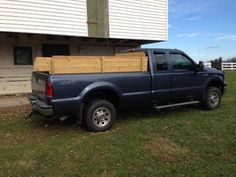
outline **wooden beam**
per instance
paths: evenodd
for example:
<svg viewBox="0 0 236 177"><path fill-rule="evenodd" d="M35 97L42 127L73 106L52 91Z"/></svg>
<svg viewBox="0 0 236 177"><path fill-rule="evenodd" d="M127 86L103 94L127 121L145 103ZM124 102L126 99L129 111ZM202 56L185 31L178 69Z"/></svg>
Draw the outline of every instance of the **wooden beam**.
<svg viewBox="0 0 236 177"><path fill-rule="evenodd" d="M108 0L87 0L87 7L88 31L89 37L96 37L105 38L109 38L109 15L108 4Z"/></svg>
<svg viewBox="0 0 236 177"><path fill-rule="evenodd" d="M50 73L51 69L51 58L41 57L37 57L35 60L34 67L34 71L48 72L49 71Z"/></svg>
<svg viewBox="0 0 236 177"><path fill-rule="evenodd" d="M142 57L146 57L146 56L145 52L130 52L128 53L119 53L115 55L118 56L123 56L130 57L135 56Z"/></svg>

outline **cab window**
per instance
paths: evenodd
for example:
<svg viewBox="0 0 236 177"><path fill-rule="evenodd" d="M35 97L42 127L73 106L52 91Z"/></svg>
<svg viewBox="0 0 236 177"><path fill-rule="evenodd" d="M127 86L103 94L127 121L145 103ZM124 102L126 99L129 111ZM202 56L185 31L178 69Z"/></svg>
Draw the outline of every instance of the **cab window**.
<svg viewBox="0 0 236 177"><path fill-rule="evenodd" d="M173 69L176 70L189 70L193 69L193 64L191 60L182 54L170 54L171 62L173 66Z"/></svg>
<svg viewBox="0 0 236 177"><path fill-rule="evenodd" d="M168 64L167 59L165 53L156 53L154 54L155 58L156 67L157 71L164 71L168 70Z"/></svg>

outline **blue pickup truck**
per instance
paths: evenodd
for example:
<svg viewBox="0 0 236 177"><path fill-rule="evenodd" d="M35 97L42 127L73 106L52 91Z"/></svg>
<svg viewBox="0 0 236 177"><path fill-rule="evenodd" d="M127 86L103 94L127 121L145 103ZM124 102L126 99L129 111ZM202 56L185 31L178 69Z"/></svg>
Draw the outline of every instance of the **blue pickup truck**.
<svg viewBox="0 0 236 177"><path fill-rule="evenodd" d="M64 74L52 75L42 72L33 72L32 77L32 94L29 98L32 105L32 110L45 116L64 115L76 116L79 122L84 122L89 131L97 132L106 131L112 128L116 120L117 112L118 108L139 107L144 107L149 106L158 109L177 106L195 104L200 104L209 110L214 110L220 107L222 97L225 91L227 85L225 81L224 73L215 69L209 68L204 68L203 63L196 64L188 55L181 51L176 49L134 49L126 52L143 52L147 55L149 64L148 68L148 72L87 74Z"/></svg>

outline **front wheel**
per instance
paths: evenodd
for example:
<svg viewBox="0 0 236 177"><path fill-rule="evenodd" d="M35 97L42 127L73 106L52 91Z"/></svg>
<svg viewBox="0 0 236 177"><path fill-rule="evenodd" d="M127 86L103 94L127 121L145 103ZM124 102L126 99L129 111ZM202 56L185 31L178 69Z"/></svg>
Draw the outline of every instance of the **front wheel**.
<svg viewBox="0 0 236 177"><path fill-rule="evenodd" d="M203 103L204 107L209 110L215 110L219 108L221 104L222 95L220 89L216 87L209 87L206 92L205 99L204 97Z"/></svg>
<svg viewBox="0 0 236 177"><path fill-rule="evenodd" d="M105 100L94 100L87 106L85 120L86 125L89 130L93 132L103 132L111 129L114 124L116 120L116 110L113 105L113 104Z"/></svg>

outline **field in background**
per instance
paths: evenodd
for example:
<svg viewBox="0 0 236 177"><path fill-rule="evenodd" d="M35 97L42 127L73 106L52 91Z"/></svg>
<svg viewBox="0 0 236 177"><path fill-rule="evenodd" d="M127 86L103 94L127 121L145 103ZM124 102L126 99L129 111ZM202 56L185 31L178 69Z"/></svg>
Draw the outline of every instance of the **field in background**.
<svg viewBox="0 0 236 177"><path fill-rule="evenodd" d="M73 120L62 122L53 120L47 121L41 118L30 120L25 119L30 109L27 107L0 110L0 176L20 176L24 177L31 176L100 176L142 176L197 176L235 176L236 172L236 72L227 72L226 76L229 86L223 101L221 109L212 112L206 111L194 106L159 111L147 110L142 111L138 110L120 113L118 122L110 132L96 134L85 132L87 131L75 124Z"/></svg>

